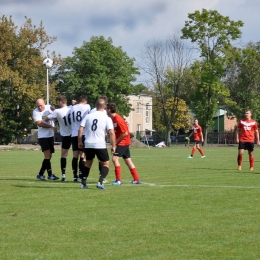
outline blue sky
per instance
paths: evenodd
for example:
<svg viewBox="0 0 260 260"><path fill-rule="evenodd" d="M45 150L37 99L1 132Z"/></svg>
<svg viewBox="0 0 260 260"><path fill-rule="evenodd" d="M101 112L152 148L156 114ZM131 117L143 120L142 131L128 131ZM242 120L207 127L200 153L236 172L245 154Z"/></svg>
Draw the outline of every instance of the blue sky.
<svg viewBox="0 0 260 260"><path fill-rule="evenodd" d="M232 20L241 20L244 22L242 42L246 43L250 41L260 41L259 29L260 19L260 0L142 0L54 0L50 1L34 0L0 0L0 15L11 16L17 26L21 25L25 22L24 15L32 19L33 24L38 25L42 21L48 35L53 36L57 36L58 40L46 49L61 54L62 58L72 55L73 47L80 47L84 41L89 41L92 36L100 36L111 37L115 46L121 46L128 56L133 57L140 63L139 56L146 42L154 40L163 40L170 35L181 35L180 31L183 27L188 14L198 10L202 10L202 8L216 10L221 14L225 16L229 16Z"/></svg>

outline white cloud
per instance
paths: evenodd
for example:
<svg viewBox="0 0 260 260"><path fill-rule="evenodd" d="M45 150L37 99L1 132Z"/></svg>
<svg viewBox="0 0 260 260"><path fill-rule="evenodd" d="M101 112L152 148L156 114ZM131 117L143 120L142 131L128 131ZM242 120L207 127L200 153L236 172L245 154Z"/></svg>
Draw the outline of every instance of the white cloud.
<svg viewBox="0 0 260 260"><path fill-rule="evenodd" d="M92 35L98 36L101 35L112 38L115 46L122 46L123 50L127 52L129 56L137 58L141 51L147 41L155 39L163 39L172 34L181 35L181 30L188 15L196 10L202 10L202 8L216 10L221 14L229 17L233 20L241 20L246 24L242 29L244 42L253 41L259 41L257 32L260 18L260 0L195 0L144 0L140 1L120 0L54 0L50 2L41 0L36 1L32 0L0 0L0 15L8 16L12 15L13 20L18 27L24 23L24 16L30 17L35 25L39 25L41 19L49 36L57 36L58 40L47 49L54 50L59 53L64 57L71 55L74 47L80 47L84 40L88 41Z"/></svg>

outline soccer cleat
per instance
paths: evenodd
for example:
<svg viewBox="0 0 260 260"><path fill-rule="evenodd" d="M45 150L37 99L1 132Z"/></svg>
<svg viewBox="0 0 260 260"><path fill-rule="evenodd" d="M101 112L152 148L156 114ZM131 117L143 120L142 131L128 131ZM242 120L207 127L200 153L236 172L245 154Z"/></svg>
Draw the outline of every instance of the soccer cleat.
<svg viewBox="0 0 260 260"><path fill-rule="evenodd" d="M121 185L122 183L123 182L117 180L113 182L112 185Z"/></svg>
<svg viewBox="0 0 260 260"><path fill-rule="evenodd" d="M66 175L64 174L62 174L62 178L61 181L65 181L66 179Z"/></svg>
<svg viewBox="0 0 260 260"><path fill-rule="evenodd" d="M135 181L137 180L134 180L129 183L131 184L142 184L141 180Z"/></svg>
<svg viewBox="0 0 260 260"><path fill-rule="evenodd" d="M95 186L99 189L107 189L103 186L105 185L103 185L98 182L99 183Z"/></svg>
<svg viewBox="0 0 260 260"><path fill-rule="evenodd" d="M202 159L206 157L205 155L200 157L202 158Z"/></svg>
<svg viewBox="0 0 260 260"><path fill-rule="evenodd" d="M88 189L88 186L86 185L81 185L81 187L79 188L84 189Z"/></svg>
<svg viewBox="0 0 260 260"><path fill-rule="evenodd" d="M238 170L241 171L242 167L243 166L238 166Z"/></svg>
<svg viewBox="0 0 260 260"><path fill-rule="evenodd" d="M249 167L251 168L248 170L253 171L253 167Z"/></svg>
<svg viewBox="0 0 260 260"><path fill-rule="evenodd" d="M58 180L60 178L58 177L53 174L47 177L49 178L47 179L52 180Z"/></svg>
<svg viewBox="0 0 260 260"><path fill-rule="evenodd" d="M110 182L109 181L105 179L103 179L103 183L105 184Z"/></svg>
<svg viewBox="0 0 260 260"><path fill-rule="evenodd" d="M189 156L186 158L191 159L193 158L193 156Z"/></svg>
<svg viewBox="0 0 260 260"><path fill-rule="evenodd" d="M45 176L43 175L38 174L36 177L40 180L44 181L45 180Z"/></svg>

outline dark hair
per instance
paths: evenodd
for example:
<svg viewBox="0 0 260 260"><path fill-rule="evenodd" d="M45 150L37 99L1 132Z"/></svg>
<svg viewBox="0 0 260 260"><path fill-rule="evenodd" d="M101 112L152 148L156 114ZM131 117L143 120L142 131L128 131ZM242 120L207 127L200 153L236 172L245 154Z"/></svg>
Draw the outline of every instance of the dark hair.
<svg viewBox="0 0 260 260"><path fill-rule="evenodd" d="M79 103L83 102L87 102L87 96L83 95L81 95L78 100Z"/></svg>
<svg viewBox="0 0 260 260"><path fill-rule="evenodd" d="M108 103L107 105L107 109L109 109L111 113L116 113L116 105L113 103Z"/></svg>
<svg viewBox="0 0 260 260"><path fill-rule="evenodd" d="M56 99L57 102L62 102L64 104L68 103L67 102L67 98L63 95L59 95Z"/></svg>
<svg viewBox="0 0 260 260"><path fill-rule="evenodd" d="M102 96L98 98L101 99L105 100L106 105L108 103L108 99L107 96Z"/></svg>
<svg viewBox="0 0 260 260"><path fill-rule="evenodd" d="M106 104L104 99L102 98L98 98L95 105L97 109L104 108L106 107Z"/></svg>

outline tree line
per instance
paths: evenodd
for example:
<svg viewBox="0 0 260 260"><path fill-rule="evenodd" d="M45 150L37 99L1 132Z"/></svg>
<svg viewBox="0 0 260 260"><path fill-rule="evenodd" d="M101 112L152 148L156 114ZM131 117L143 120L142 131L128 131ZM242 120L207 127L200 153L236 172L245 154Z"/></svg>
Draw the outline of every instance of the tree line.
<svg viewBox="0 0 260 260"><path fill-rule="evenodd" d="M140 53L141 64L136 64L135 58L130 58L122 48L114 46L112 39L101 36L92 36L89 41L84 41L80 47L74 47L72 56L64 58L54 52L47 55L54 59L54 66L50 71L50 102L54 104L57 94L65 94L69 101L83 94L88 96L89 102L92 106L98 97L104 95L117 104L120 114L127 116L133 108L128 103L127 96L131 94L149 94L153 96L153 128L166 131L170 143L170 133L181 129L185 131L189 130L192 116L191 112L197 116L205 132L205 141L213 123L213 118L219 107L224 108L230 116L241 117L244 110L248 108L252 109L254 117L259 122L260 106L258 98L260 78L260 43L233 44L242 37L241 29L243 21L233 21L214 10L203 9L189 14L181 32L181 36L172 35L162 40L154 40L146 43ZM42 52L47 50L48 46L58 39L53 36L48 36L42 23L38 26L33 25L32 20L25 16L25 22L19 29L13 22L11 17L1 16L0 24L0 144L6 144L12 142L17 134L21 134L24 128L30 129L35 127L31 114L37 98L46 96L46 70L42 65L43 57ZM136 78L141 72L149 76L146 84L136 84ZM187 42L191 43L192 48L187 48Z"/></svg>

